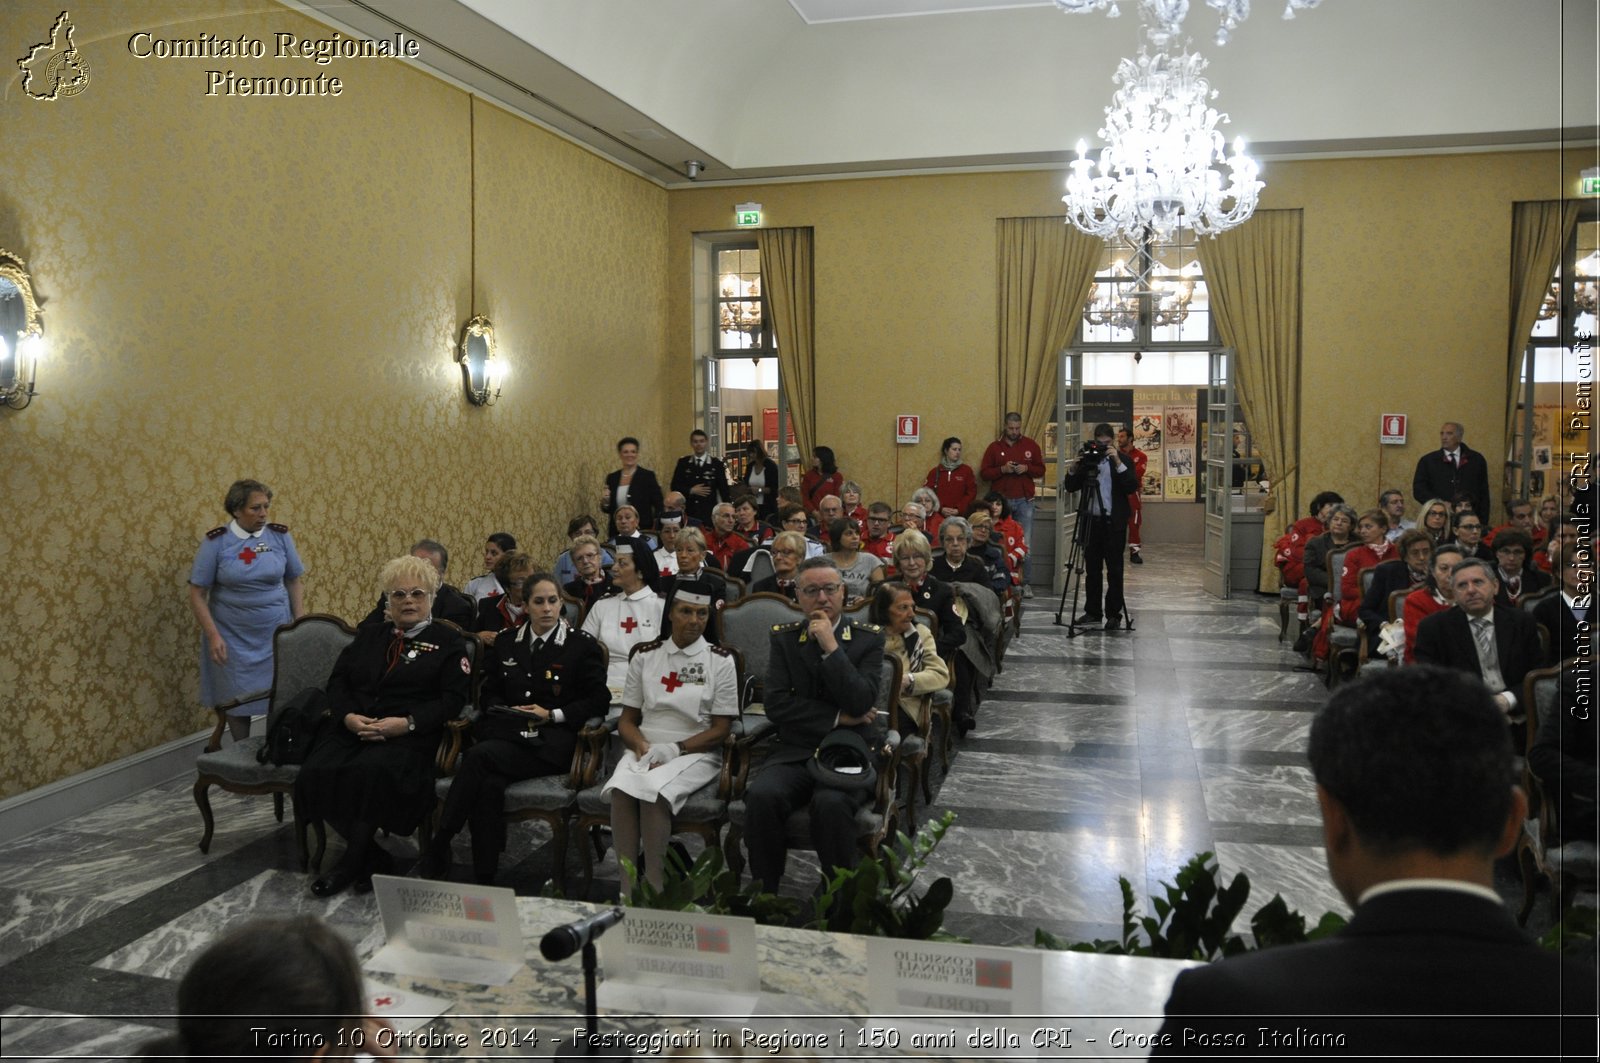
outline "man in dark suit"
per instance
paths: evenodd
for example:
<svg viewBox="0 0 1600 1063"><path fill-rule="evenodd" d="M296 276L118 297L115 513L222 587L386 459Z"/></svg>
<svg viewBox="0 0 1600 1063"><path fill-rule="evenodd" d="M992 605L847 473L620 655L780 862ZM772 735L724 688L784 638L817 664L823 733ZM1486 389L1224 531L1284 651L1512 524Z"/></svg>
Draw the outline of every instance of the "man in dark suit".
<svg viewBox="0 0 1600 1063"><path fill-rule="evenodd" d="M1092 444L1086 444L1068 466L1065 486L1068 491L1087 490L1086 519L1080 529L1084 549L1085 581L1085 612L1074 621L1074 625L1104 624L1106 630L1114 630L1121 624L1125 606L1123 585L1124 549L1130 511L1128 498L1139 490L1137 475L1114 445L1114 433L1109 423L1095 425ZM1104 586L1104 608L1102 613L1102 586ZM1106 576L1102 582L1102 565Z"/></svg>
<svg viewBox="0 0 1600 1063"><path fill-rule="evenodd" d="M1464 429L1458 422L1446 422L1440 430L1441 449L1424 454L1419 460L1413 477L1413 495L1417 502L1423 503L1436 498L1450 500L1460 491L1471 495L1474 511L1485 520L1490 519L1488 465L1483 455L1462 443Z"/></svg>
<svg viewBox="0 0 1600 1063"><path fill-rule="evenodd" d="M428 561L440 575L441 583L434 599L432 614L434 618L452 622L468 633L475 630L476 605L472 598L453 586L443 581L448 563L448 549L440 542L429 539L420 539L411 550L411 555ZM378 603L360 622L359 626L385 623L387 618L385 601L381 595Z"/></svg>
<svg viewBox="0 0 1600 1063"><path fill-rule="evenodd" d="M809 802L811 833L825 880L835 867L854 867L857 861L855 815L871 793L817 786L806 766L824 736L836 728L856 729L875 748L876 705L883 664L884 638L875 627L841 620L846 591L841 574L831 558L819 557L803 561L796 576L798 603L809 613L807 621L777 626L772 633L765 697L766 714L776 727L774 749L747 789L746 842L753 874L769 892L776 892L787 861L786 821L791 813Z"/></svg>
<svg viewBox="0 0 1600 1063"><path fill-rule="evenodd" d="M670 490L682 493L685 497L687 514L702 524L711 525L713 508L720 502L729 502L729 488L725 465L722 460L708 453L709 439L704 431L697 429L690 434L692 453L678 460L669 486Z"/></svg>
<svg viewBox="0 0 1600 1063"><path fill-rule="evenodd" d="M1516 925L1492 887L1494 860L1514 846L1527 809L1502 716L1481 683L1458 672L1423 665L1378 672L1341 687L1312 723L1308 757L1315 778L1330 878L1355 911L1347 927L1322 941L1259 950L1182 972L1174 982L1154 1055L1401 1057L1420 1054L1438 1057L1595 1055L1594 971L1535 944Z"/></svg>
<svg viewBox="0 0 1600 1063"><path fill-rule="evenodd" d="M1525 611L1495 604L1499 584L1492 565L1470 557L1455 564L1451 574L1456 608L1446 609L1423 619L1417 629L1413 655L1417 662L1453 668L1480 677L1508 716L1522 716L1517 701L1526 673L1539 665L1541 654L1536 621Z"/></svg>

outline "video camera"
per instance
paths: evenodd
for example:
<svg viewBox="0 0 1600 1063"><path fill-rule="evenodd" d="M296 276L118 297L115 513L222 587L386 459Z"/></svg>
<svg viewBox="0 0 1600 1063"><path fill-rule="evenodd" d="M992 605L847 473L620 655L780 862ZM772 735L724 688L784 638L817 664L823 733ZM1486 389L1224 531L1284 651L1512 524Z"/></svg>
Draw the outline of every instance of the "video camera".
<svg viewBox="0 0 1600 1063"><path fill-rule="evenodd" d="M1084 442L1080 448L1077 459L1082 462L1098 463L1106 458L1110 451L1111 447L1094 439L1090 439Z"/></svg>

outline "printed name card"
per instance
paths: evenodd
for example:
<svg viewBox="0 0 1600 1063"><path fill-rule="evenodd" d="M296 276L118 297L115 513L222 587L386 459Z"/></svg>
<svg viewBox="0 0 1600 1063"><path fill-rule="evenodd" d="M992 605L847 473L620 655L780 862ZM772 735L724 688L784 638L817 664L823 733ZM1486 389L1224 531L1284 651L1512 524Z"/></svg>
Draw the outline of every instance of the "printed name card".
<svg viewBox="0 0 1600 1063"><path fill-rule="evenodd" d="M868 1008L871 1015L968 1015L975 1016L1034 1015L1043 1014L1043 953L1036 950L873 938L867 941Z"/></svg>
<svg viewBox="0 0 1600 1063"><path fill-rule="evenodd" d="M754 919L629 908L626 917L599 941L605 979L598 992L599 1005L617 1011L681 1014L749 1016L760 993Z"/></svg>
<svg viewBox="0 0 1600 1063"><path fill-rule="evenodd" d="M368 963L369 968L380 971L488 985L505 985L523 965L525 949L513 890L380 875L373 876L374 893L383 920L387 943Z"/></svg>

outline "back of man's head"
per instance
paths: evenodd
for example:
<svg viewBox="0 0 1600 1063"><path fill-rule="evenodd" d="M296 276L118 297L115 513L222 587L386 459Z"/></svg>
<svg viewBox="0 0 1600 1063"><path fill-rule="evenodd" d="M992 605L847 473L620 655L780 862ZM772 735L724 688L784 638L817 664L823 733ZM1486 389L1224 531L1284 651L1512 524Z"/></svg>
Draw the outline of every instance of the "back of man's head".
<svg viewBox="0 0 1600 1063"><path fill-rule="evenodd" d="M1516 783L1508 728L1488 689L1474 675L1424 664L1382 671L1341 687L1312 722L1308 756L1317 783L1343 806L1363 846L1376 855L1390 857L1418 851L1443 856L1472 852L1492 859L1504 833Z"/></svg>

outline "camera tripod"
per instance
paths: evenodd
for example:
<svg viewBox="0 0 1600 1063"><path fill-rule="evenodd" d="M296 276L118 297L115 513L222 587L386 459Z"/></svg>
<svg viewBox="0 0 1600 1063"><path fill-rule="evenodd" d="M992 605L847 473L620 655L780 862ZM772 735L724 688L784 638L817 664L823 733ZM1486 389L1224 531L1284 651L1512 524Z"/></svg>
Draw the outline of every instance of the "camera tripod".
<svg viewBox="0 0 1600 1063"><path fill-rule="evenodd" d="M1068 640L1095 628L1077 623L1080 585L1085 566L1085 548L1091 521L1095 519L1090 513L1091 490L1087 484L1078 492L1078 501L1073 533L1063 567L1066 577L1054 622L1055 626L1063 626L1063 614L1073 618L1066 623ZM1122 626L1129 631L1134 630L1134 621L1131 611L1124 600ZM1071 601L1070 611L1068 607L1069 594Z"/></svg>

